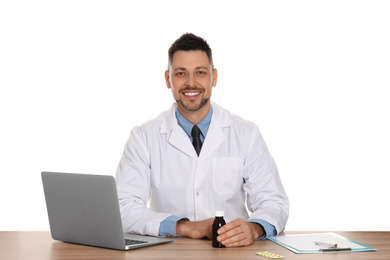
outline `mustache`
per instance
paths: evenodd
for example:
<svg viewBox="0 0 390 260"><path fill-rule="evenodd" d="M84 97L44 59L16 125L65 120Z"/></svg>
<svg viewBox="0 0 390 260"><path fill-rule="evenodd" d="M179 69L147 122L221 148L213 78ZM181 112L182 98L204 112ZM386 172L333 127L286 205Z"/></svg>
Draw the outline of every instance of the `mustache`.
<svg viewBox="0 0 390 260"><path fill-rule="evenodd" d="M204 88L194 87L186 87L182 90L181 91L181 92L186 91L204 91Z"/></svg>

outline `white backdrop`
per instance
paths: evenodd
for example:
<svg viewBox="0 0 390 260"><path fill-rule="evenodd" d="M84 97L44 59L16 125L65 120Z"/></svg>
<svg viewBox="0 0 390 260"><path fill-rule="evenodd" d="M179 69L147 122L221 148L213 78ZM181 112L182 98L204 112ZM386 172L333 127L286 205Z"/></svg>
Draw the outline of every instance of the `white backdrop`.
<svg viewBox="0 0 390 260"><path fill-rule="evenodd" d="M390 230L389 190L390 160L390 47L390 3L385 1L166 1L0 1L0 110L1 116L0 139L0 208L0 230L49 230L40 174L42 170L114 175L130 130L169 108L173 101L170 90L166 88L163 75L167 65L167 51L171 43L183 33L192 32L205 38L213 48L215 65L219 72L219 80L212 99L232 112L257 123L277 164L291 203L287 230Z"/></svg>

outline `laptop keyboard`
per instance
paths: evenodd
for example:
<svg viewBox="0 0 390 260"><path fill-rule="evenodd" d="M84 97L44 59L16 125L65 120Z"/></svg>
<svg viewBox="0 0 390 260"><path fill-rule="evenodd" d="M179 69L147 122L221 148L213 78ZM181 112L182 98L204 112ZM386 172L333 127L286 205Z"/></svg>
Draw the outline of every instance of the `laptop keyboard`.
<svg viewBox="0 0 390 260"><path fill-rule="evenodd" d="M148 243L147 241L135 240L129 239L125 239L125 242L126 246L133 245Z"/></svg>

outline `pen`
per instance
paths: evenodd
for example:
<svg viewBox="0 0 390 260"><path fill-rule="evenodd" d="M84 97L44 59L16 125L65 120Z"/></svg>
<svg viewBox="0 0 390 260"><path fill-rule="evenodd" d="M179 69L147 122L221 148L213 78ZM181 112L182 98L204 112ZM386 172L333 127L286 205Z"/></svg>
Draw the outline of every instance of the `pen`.
<svg viewBox="0 0 390 260"><path fill-rule="evenodd" d="M326 242L314 241L315 244L321 246L326 246L332 248L337 248L337 244L327 243Z"/></svg>
<svg viewBox="0 0 390 260"><path fill-rule="evenodd" d="M321 252L325 252L336 251L349 251L352 249L350 248L328 248L324 249L320 249Z"/></svg>

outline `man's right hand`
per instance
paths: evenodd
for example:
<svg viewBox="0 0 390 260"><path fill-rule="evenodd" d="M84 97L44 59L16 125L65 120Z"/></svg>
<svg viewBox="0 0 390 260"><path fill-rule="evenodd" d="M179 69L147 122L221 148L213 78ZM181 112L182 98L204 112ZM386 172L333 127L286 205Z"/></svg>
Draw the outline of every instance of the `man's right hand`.
<svg viewBox="0 0 390 260"><path fill-rule="evenodd" d="M184 237L193 238L197 239L207 237L205 238L212 239L212 225L214 218L204 220L200 221L189 221L181 220L177 222L176 229L176 233L181 236Z"/></svg>

